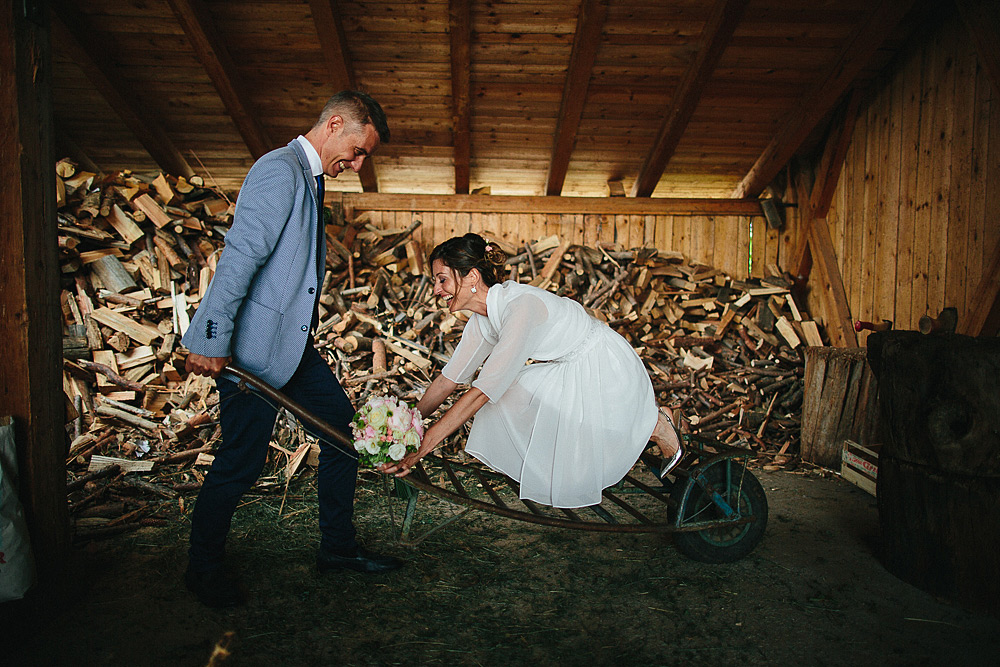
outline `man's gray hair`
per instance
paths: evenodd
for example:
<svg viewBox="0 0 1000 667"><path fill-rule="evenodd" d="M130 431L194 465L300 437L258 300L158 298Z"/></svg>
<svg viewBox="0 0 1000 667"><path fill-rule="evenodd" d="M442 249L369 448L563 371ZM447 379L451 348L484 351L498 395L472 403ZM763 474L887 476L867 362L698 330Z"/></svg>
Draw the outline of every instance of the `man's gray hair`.
<svg viewBox="0 0 1000 667"><path fill-rule="evenodd" d="M359 91L342 91L332 96L326 103L314 127L323 126L333 115L339 115L344 118L347 123L361 126L370 124L374 126L379 138L380 143L388 143L390 139L390 132L385 114L379 103L366 93Z"/></svg>

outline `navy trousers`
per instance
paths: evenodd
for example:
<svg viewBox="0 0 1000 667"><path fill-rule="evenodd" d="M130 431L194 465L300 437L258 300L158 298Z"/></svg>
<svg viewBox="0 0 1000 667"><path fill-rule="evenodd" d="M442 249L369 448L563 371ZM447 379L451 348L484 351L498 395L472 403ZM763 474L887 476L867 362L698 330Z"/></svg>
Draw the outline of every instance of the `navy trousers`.
<svg viewBox="0 0 1000 667"><path fill-rule="evenodd" d="M277 413L276 409L258 395L241 391L236 382L220 377L217 384L220 395L220 415L222 438L193 510L188 566L194 571L206 572L221 567L233 515L242 495L252 487L263 469ZM350 552L357 546L352 518L357 469L356 459L343 453L344 445L320 439L318 479L319 521L322 548L337 553ZM355 411L343 389L310 340L307 344L298 368L281 392L342 432L350 434L350 423Z"/></svg>

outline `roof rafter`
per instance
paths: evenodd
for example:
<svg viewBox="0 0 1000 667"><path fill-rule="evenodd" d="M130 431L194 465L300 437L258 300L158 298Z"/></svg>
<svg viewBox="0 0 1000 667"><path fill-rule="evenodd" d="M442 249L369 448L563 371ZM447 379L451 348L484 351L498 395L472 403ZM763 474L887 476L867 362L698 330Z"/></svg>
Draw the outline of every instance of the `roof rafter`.
<svg viewBox="0 0 1000 667"><path fill-rule="evenodd" d="M470 84L471 60L471 19L470 0L449 0L449 23L451 63L454 151L455 194L468 194L470 185L471 135Z"/></svg>
<svg viewBox="0 0 1000 667"><path fill-rule="evenodd" d="M1000 92L1000 8L994 0L956 0L959 11L977 49L977 53L993 84L996 92Z"/></svg>
<svg viewBox="0 0 1000 667"><path fill-rule="evenodd" d="M1000 318L1000 241L993 249L976 288L965 312L961 313L957 332L973 336L988 335L996 335Z"/></svg>
<svg viewBox="0 0 1000 667"><path fill-rule="evenodd" d="M711 13L702 31L697 54L685 72L673 96L669 107L652 145L641 166L631 192L633 197L647 197L651 195L676 149L700 100L705 87L742 16L748 0L716 0Z"/></svg>
<svg viewBox="0 0 1000 667"><path fill-rule="evenodd" d="M342 90L355 90L357 87L353 64L347 49L346 35L339 17L340 13L336 7L336 0L309 0L312 15L327 67L335 92ZM359 177L364 192L378 192L378 181L374 166L374 157L368 157L363 162Z"/></svg>
<svg viewBox="0 0 1000 667"><path fill-rule="evenodd" d="M61 47L65 48L96 89L161 169L167 173L187 177L194 175L194 171L160 125L129 91L128 86L114 64L107 47L110 40L100 40L93 38L101 32L92 29L89 21L70 4L57 0L50 3L52 23L53 41L58 41Z"/></svg>
<svg viewBox="0 0 1000 667"><path fill-rule="evenodd" d="M780 171L811 132L830 110L862 69L871 59L877 49L892 32L914 3L914 0L882 0L867 22L857 30L845 44L835 61L822 78L802 98L799 104L786 115L778 132L733 192L735 198L757 197Z"/></svg>
<svg viewBox="0 0 1000 667"><path fill-rule="evenodd" d="M812 263L809 228L814 218L826 218L829 211L850 144L857 119L862 93L858 88L853 88L849 94L844 108L835 115L817 170L817 179L813 185L803 217L804 230L800 235L801 240L796 256L795 275L801 278L808 278Z"/></svg>
<svg viewBox="0 0 1000 667"><path fill-rule="evenodd" d="M248 149L256 160L275 146L258 120L258 115L253 111L246 91L228 49L218 33L207 8L201 0L168 0L198 59L206 71Z"/></svg>
<svg viewBox="0 0 1000 667"><path fill-rule="evenodd" d="M581 0L575 35L555 133L556 139L551 155L546 182L546 194L553 197L561 194L580 123L595 60L608 10L607 0Z"/></svg>

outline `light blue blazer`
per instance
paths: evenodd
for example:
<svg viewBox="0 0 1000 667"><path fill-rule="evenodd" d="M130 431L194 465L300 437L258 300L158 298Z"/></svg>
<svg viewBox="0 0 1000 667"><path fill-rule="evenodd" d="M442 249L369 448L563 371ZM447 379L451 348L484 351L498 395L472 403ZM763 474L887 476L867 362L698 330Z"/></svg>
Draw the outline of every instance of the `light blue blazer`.
<svg viewBox="0 0 1000 667"><path fill-rule="evenodd" d="M260 158L249 171L238 197L233 225L225 238L225 247L218 261L216 273L181 342L192 352L211 357L232 357L234 363L278 388L287 383L297 368L307 341L325 261L326 243L320 243L317 186L304 151L297 141L270 152Z"/></svg>

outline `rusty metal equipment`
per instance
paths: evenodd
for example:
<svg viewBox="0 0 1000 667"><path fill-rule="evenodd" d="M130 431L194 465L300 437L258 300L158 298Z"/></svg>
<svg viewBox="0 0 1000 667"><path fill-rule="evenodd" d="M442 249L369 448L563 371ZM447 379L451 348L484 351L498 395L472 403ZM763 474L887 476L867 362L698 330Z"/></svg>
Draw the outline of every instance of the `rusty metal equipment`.
<svg viewBox="0 0 1000 667"><path fill-rule="evenodd" d="M530 523L562 528L609 532L671 533L677 549L692 559L714 563L735 561L749 554L762 539L767 523L767 499L759 480L746 468L751 455L750 450L730 447L710 440L684 436L686 454L667 482L660 482L657 473L662 460L648 450L620 483L604 490L601 504L575 509L550 508L520 497L517 482L474 461L462 463L432 454L423 458L408 477L395 480L395 495L407 502L400 532L400 539L413 544L459 519L474 509ZM290 412L297 418L317 431L313 434L341 444L354 453L351 439L245 370L229 366L225 372L237 377L242 389L257 392ZM464 509L427 530L417 538L412 535L420 492L448 501Z"/></svg>

